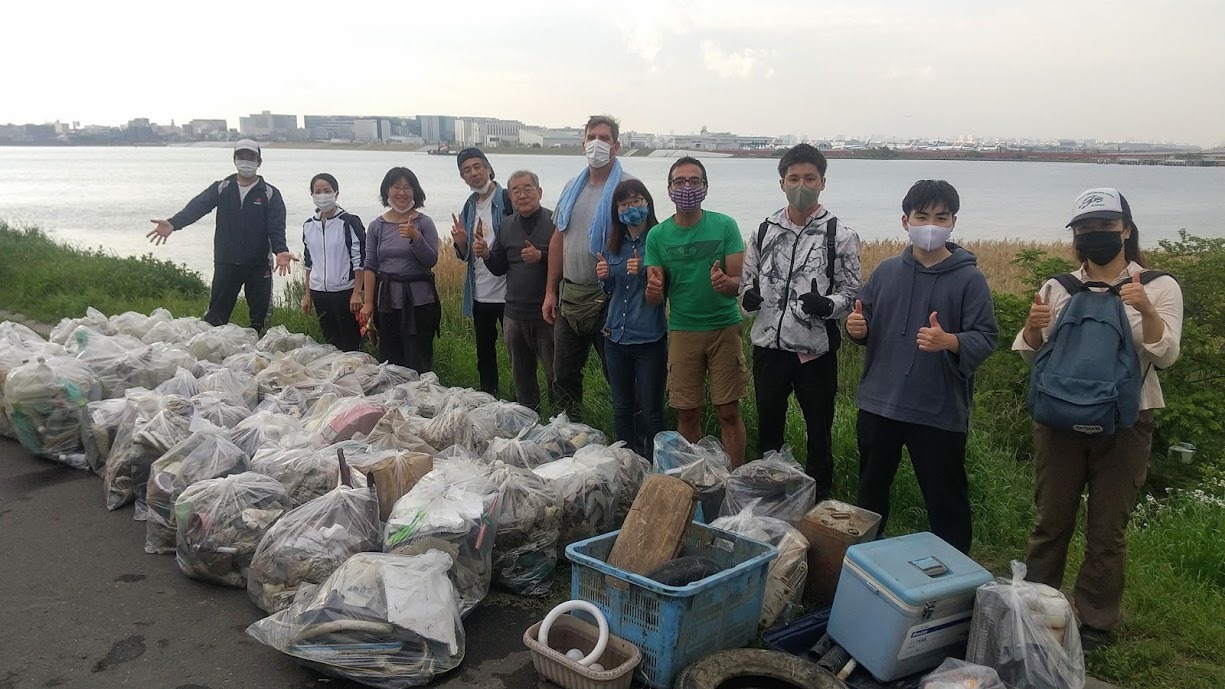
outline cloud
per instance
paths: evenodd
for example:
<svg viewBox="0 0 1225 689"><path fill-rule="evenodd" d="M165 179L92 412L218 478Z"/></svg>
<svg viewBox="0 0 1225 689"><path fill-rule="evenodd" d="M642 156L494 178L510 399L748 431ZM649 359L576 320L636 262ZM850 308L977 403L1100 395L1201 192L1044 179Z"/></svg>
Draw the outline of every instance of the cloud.
<svg viewBox="0 0 1225 689"><path fill-rule="evenodd" d="M768 79L773 77L776 72L770 62L780 56L776 50L759 50L750 48L735 52L725 52L711 40L705 40L701 45L705 66L707 70L722 78L729 79L746 79L757 74Z"/></svg>
<svg viewBox="0 0 1225 689"><path fill-rule="evenodd" d="M627 22L623 20L618 20L618 27L622 34L627 52L642 59L649 64L653 65L663 46L664 36L659 27L648 26L638 22Z"/></svg>
<svg viewBox="0 0 1225 689"><path fill-rule="evenodd" d="M894 65L890 65L888 69L884 71L882 75L885 80L928 80L933 78L935 71L932 65L928 64L926 65L912 65L901 67Z"/></svg>

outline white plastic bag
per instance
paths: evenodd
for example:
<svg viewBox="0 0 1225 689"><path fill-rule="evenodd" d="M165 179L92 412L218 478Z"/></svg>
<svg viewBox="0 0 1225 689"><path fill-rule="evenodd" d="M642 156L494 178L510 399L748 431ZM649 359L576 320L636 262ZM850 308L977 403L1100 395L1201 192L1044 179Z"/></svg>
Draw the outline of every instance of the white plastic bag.
<svg viewBox="0 0 1225 689"><path fill-rule="evenodd" d="M448 554L433 550L410 557L377 553L359 553L349 558L320 587L302 595L288 608L251 625L246 632L255 639L290 656L325 675L352 680L379 689L404 689L427 684L438 676L459 666L464 657L465 639L456 592L446 573L454 566Z"/></svg>
<svg viewBox="0 0 1225 689"><path fill-rule="evenodd" d="M270 364L256 374L260 397L263 398L273 396L281 392L284 388L295 385L303 385L311 383L314 379L308 371L305 366L295 361L288 355L278 355Z"/></svg>
<svg viewBox="0 0 1225 689"><path fill-rule="evenodd" d="M217 426L232 429L252 414L251 410L244 405L235 402L229 397L221 393L213 391L204 391L191 398L195 416Z"/></svg>
<svg viewBox="0 0 1225 689"><path fill-rule="evenodd" d="M772 517L761 515L754 500L736 515L722 517L711 522L710 526L773 545L778 549L778 557L770 563L760 620L760 626L767 628L789 621L803 610L802 598L807 578L808 567L807 560L809 542L798 529L786 522Z"/></svg>
<svg viewBox="0 0 1225 689"><path fill-rule="evenodd" d="M282 353L273 358L286 358L304 367L309 364L323 357L340 352L338 348L333 345L324 343L317 343L303 346Z"/></svg>
<svg viewBox="0 0 1225 689"><path fill-rule="evenodd" d="M496 462L491 465L490 478L500 487L502 504L493 556L494 582L516 594L532 596L547 596L552 587L557 560L561 525L561 504L556 488L533 472L523 468Z"/></svg>
<svg viewBox="0 0 1225 689"><path fill-rule="evenodd" d="M599 453L583 457L566 457L540 466L532 470L556 489L562 504L561 535L558 546L563 549L572 543L615 530L616 506L619 494L617 483L617 463L614 457Z"/></svg>
<svg viewBox="0 0 1225 689"><path fill-rule="evenodd" d="M525 429L519 438L542 445L555 459L572 456L577 450L589 444L607 445L607 438L600 431L584 424L571 422L565 413L560 413L546 425Z"/></svg>
<svg viewBox="0 0 1225 689"><path fill-rule="evenodd" d="M467 471L468 465L439 466L436 462L435 468L395 503L385 528L384 551L412 556L432 549L444 551L454 560L453 576L462 615L466 615L487 595L492 576L492 557L500 511L499 490L485 475Z"/></svg>
<svg viewBox="0 0 1225 689"><path fill-rule="evenodd" d="M954 658L947 658L943 663L921 680L920 689L1009 689L1001 680L994 669L970 663Z"/></svg>
<svg viewBox="0 0 1225 689"><path fill-rule="evenodd" d="M494 401L477 407L470 412L474 423L481 427L491 437L510 439L517 437L526 429L539 425L539 415L534 411L522 405L504 401Z"/></svg>
<svg viewBox="0 0 1225 689"><path fill-rule="evenodd" d="M1057 590L1045 585L1025 581L1026 567L1022 562L1012 561L1012 579L1000 578L977 589L966 657L967 662L994 668L1003 682L1013 689L1083 689L1085 682L1085 665L1075 615L1066 598Z"/></svg>
<svg viewBox="0 0 1225 689"><path fill-rule="evenodd" d="M21 443L30 453L80 469L89 469L82 441L86 404L101 399L101 390L95 375L88 365L75 359L64 357L39 358L10 369L4 384L4 407Z"/></svg>
<svg viewBox="0 0 1225 689"><path fill-rule="evenodd" d="M250 472L199 481L188 487L175 502L176 542L176 560L182 572L190 577L227 586L246 588L249 564L263 535L290 507L290 502L282 485L273 478Z"/></svg>
<svg viewBox="0 0 1225 689"><path fill-rule="evenodd" d="M496 436L489 444L483 456L486 462L491 463L499 461L511 466L532 470L543 464L554 461L554 457L540 445L519 439L508 439Z"/></svg>
<svg viewBox="0 0 1225 689"><path fill-rule="evenodd" d="M361 367L356 373L365 395L377 395L382 394L402 384L419 380L419 376L417 372L409 368L389 363L383 363L375 365L368 364Z"/></svg>
<svg viewBox="0 0 1225 689"><path fill-rule="evenodd" d="M103 313L92 307L87 307L85 317L74 319L63 318L51 331L49 340L57 344L65 345L76 336L76 330L80 327L84 327L98 334L106 336L114 335L116 332L109 320Z"/></svg>
<svg viewBox="0 0 1225 689"><path fill-rule="evenodd" d="M447 448L454 445L462 446L478 456L483 453L492 437L488 428L483 428L474 422L469 409L455 408L443 412L433 418L421 429L420 436L427 444L437 448Z"/></svg>
<svg viewBox="0 0 1225 689"><path fill-rule="evenodd" d="M215 427L205 427L174 446L152 464L148 481L145 500L149 510L146 526L146 552L152 554L174 553L176 545L176 527L174 513L174 505L178 497L191 485L201 480L218 478L246 471L248 467L248 456L229 440L226 430Z"/></svg>
<svg viewBox="0 0 1225 689"><path fill-rule="evenodd" d="M126 400L121 398L91 402L86 406L82 429L82 438L87 464L91 470L100 475L104 472L105 466L111 453L122 418L127 406Z"/></svg>
<svg viewBox="0 0 1225 689"><path fill-rule="evenodd" d="M165 321L161 321L152 325L146 334L140 339L147 344L162 343L182 345L186 346L189 341L196 335L212 328L210 324L194 317L186 317Z"/></svg>
<svg viewBox="0 0 1225 689"><path fill-rule="evenodd" d="M413 433L408 424L408 418L401 408L391 408L382 417L370 432L361 439L375 450L405 450L433 455L438 450L427 443L417 435Z"/></svg>
<svg viewBox="0 0 1225 689"><path fill-rule="evenodd" d="M798 525L806 513L815 506L816 488L815 479L809 476L793 457L789 448L785 446L781 452L767 452L762 459L749 462L731 472L727 482L727 488L720 514L725 516L738 514L752 503L756 514L776 518L793 525Z"/></svg>
<svg viewBox="0 0 1225 689"><path fill-rule="evenodd" d="M222 364L226 358L232 355L254 350L258 339L256 331L230 323L204 331L193 337L188 343L188 350L199 359Z"/></svg>
<svg viewBox="0 0 1225 689"><path fill-rule="evenodd" d="M238 372L256 376L273 362L273 356L263 351L254 352L245 352L229 356L222 363L223 367Z"/></svg>
<svg viewBox="0 0 1225 689"><path fill-rule="evenodd" d="M296 435L306 436L306 432L299 420L287 415L259 410L233 428L231 436L232 441L253 458L262 448L277 446L284 437Z"/></svg>
<svg viewBox="0 0 1225 689"><path fill-rule="evenodd" d="M258 384L254 375L224 367L200 377L198 381L200 390L220 393L236 404L241 404L253 411L259 402Z"/></svg>
<svg viewBox="0 0 1225 689"><path fill-rule="evenodd" d="M164 395L175 395L186 398L190 398L201 392L199 384L192 372L186 369L180 368L171 379L163 382L154 389L156 393Z"/></svg>
<svg viewBox="0 0 1225 689"><path fill-rule="evenodd" d="M292 351L301 347L318 344L315 340L308 335L300 333L292 333L284 326L279 325L269 329L256 345L258 350L272 354Z"/></svg>
<svg viewBox="0 0 1225 689"><path fill-rule="evenodd" d="M353 554L380 550L381 530L378 521L378 504L374 495L369 489L340 486L286 513L263 537L253 557L248 576L248 593L254 603L266 612L273 613L289 607L302 584L320 585Z"/></svg>
<svg viewBox="0 0 1225 689"><path fill-rule="evenodd" d="M339 483L339 466L335 448L322 448L312 445L300 445L295 447L267 447L256 453L251 462L251 470L274 478L283 484L294 507L303 505L326 494ZM365 481L360 474L354 478L354 485L364 487Z"/></svg>

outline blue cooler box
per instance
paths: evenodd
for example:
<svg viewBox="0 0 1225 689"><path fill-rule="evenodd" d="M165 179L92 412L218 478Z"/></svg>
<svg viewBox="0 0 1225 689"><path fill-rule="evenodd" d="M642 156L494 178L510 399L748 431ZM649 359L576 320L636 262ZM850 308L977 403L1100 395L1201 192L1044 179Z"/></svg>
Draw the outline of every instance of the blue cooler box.
<svg viewBox="0 0 1225 689"><path fill-rule="evenodd" d="M969 633L976 589L994 578L985 569L932 533L920 533L851 546L846 553L828 625L828 634L879 681L886 682L935 667L950 655L962 652Z"/></svg>

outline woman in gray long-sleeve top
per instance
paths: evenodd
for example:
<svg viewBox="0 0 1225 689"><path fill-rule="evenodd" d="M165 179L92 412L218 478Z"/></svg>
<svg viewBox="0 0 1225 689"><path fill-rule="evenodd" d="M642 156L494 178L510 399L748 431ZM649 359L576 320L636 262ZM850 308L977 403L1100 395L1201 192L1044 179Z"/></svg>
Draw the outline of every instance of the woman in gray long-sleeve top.
<svg viewBox="0 0 1225 689"><path fill-rule="evenodd" d="M387 171L380 188L380 198L387 211L370 223L367 233L366 257L364 266L366 301L361 310L363 321L373 317L380 339L380 359L422 372L432 370L433 342L440 330L441 310L432 268L437 264L439 239L433 219L417 210L425 203L425 194L415 174L409 168L397 167Z"/></svg>

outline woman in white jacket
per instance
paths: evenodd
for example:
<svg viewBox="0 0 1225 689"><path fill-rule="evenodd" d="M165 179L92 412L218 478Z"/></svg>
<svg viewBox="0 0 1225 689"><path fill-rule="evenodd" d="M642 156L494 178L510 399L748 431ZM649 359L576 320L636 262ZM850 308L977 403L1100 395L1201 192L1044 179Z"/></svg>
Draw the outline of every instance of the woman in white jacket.
<svg viewBox="0 0 1225 689"><path fill-rule="evenodd" d="M304 258L308 289L302 301L303 313L310 313L313 307L318 316L325 340L343 351L357 351L361 343L360 328L355 316L362 306L362 266L365 250L365 230L360 218L346 212L336 204L339 187L336 178L325 172L312 177L310 190L317 213L303 223Z"/></svg>

